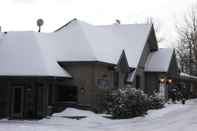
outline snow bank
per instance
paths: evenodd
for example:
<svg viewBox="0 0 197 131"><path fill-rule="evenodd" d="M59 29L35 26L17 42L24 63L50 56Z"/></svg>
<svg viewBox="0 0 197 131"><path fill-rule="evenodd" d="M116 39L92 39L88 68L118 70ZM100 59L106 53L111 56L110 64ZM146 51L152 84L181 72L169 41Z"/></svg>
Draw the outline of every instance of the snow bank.
<svg viewBox="0 0 197 131"><path fill-rule="evenodd" d="M148 118L155 119L161 117L163 117L171 112L175 112L179 110L180 109L185 109L189 108L189 106L180 104L167 104L167 106L166 104L167 108L163 108L158 110L150 110L148 111L148 115L145 117Z"/></svg>
<svg viewBox="0 0 197 131"><path fill-rule="evenodd" d="M113 120L102 117L104 114L96 114L92 112L88 111L80 110L72 108L69 108L60 113L55 113L52 117L48 119L44 119L37 121L27 121L5 120L0 120L0 131L38 131L78 131L80 130L89 131L143 131L194 131L197 127L197 99L186 101L186 105L179 104L167 104L165 108L157 110L153 110L149 111L145 117L138 117L130 119L117 120ZM62 116L86 116L88 117L80 120L65 118Z"/></svg>
<svg viewBox="0 0 197 131"><path fill-rule="evenodd" d="M73 108L68 108L63 111L62 112L53 114L53 116L58 117L64 117L65 116L69 117L76 116L93 116L91 115L95 116L96 114L90 111L81 110Z"/></svg>

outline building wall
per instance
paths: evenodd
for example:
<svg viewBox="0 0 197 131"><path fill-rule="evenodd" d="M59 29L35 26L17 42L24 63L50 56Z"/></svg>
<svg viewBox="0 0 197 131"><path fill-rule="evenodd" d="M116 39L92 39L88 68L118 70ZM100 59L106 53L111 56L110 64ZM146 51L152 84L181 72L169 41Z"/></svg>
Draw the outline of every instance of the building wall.
<svg viewBox="0 0 197 131"><path fill-rule="evenodd" d="M64 64L63 67L72 75L73 79L73 85L76 85L78 89L78 104L83 105L90 106L93 110L98 111L100 111L101 104L103 100L103 99L107 92L116 88L118 88L114 86L114 65L96 62L92 63L82 63ZM118 81L119 86L117 87L123 87L124 84L125 86L125 74L119 71L119 83ZM82 91L86 90L85 91L85 92Z"/></svg>
<svg viewBox="0 0 197 131"><path fill-rule="evenodd" d="M174 52L169 66L168 73L169 76L177 78L179 74L179 70L176 58L175 52Z"/></svg>
<svg viewBox="0 0 197 131"><path fill-rule="evenodd" d="M140 83L140 89L143 89L143 91L146 87L145 83L146 79L145 72L144 71L145 65L147 58L151 51L150 50L150 46L148 42L147 42L143 50L143 52L140 59L138 66L136 70L136 75L140 76L140 81L141 85ZM136 86L136 80L134 80L134 86Z"/></svg>
<svg viewBox="0 0 197 131"><path fill-rule="evenodd" d="M147 93L149 95L153 94L154 91L159 91L159 74L157 73L153 73L149 72L151 73L145 73L146 78L145 85L146 83L145 93Z"/></svg>
<svg viewBox="0 0 197 131"><path fill-rule="evenodd" d="M7 117L7 116L9 113L9 94L8 81L3 79L0 79L0 91L1 89L0 94L0 117Z"/></svg>
<svg viewBox="0 0 197 131"><path fill-rule="evenodd" d="M74 86L77 86L78 90L78 99L77 103L83 105L87 106L91 106L91 104L94 100L93 99L95 95L94 90L94 64L89 64L83 63L79 64L73 63L75 64L68 64L64 65L64 68L72 75L73 83Z"/></svg>
<svg viewBox="0 0 197 131"><path fill-rule="evenodd" d="M127 87L130 86L131 88L131 85L127 85L129 84L125 85L126 83L127 78L129 74L128 74L130 69L129 68L128 62L126 56L125 51L124 53L124 49L123 51L120 58L118 62L116 71L118 72L119 76L119 82L118 87L121 88L125 88L127 86Z"/></svg>
<svg viewBox="0 0 197 131"><path fill-rule="evenodd" d="M104 97L108 91L113 89L116 88L114 85L113 72L108 65L98 64L96 64L94 70L94 97L95 95L94 102L92 104L96 111L101 111L102 109L102 103L104 99ZM100 80L104 80L106 84L100 84L99 82ZM120 78L120 75L119 76ZM120 82L119 83L120 85Z"/></svg>
<svg viewBox="0 0 197 131"><path fill-rule="evenodd" d="M1 104L0 113L0 117L15 118L35 119L40 118L47 116L48 110L48 96L47 87L48 89L47 82L48 80L44 78L23 77L6 77L4 78L0 78L0 86L1 90L0 95L0 106ZM21 91L21 93L20 97L22 98L21 105L22 105L21 109L21 113L17 115L13 113L14 106L14 102L16 99L14 96L14 91L16 87L20 87Z"/></svg>

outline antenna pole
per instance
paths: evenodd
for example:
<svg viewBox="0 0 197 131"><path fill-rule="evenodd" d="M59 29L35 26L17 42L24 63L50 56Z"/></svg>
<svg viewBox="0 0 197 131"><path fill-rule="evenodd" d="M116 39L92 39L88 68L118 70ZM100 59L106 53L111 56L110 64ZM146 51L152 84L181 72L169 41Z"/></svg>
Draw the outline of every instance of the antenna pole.
<svg viewBox="0 0 197 131"><path fill-rule="evenodd" d="M39 28L38 32L41 32L41 26L39 26Z"/></svg>

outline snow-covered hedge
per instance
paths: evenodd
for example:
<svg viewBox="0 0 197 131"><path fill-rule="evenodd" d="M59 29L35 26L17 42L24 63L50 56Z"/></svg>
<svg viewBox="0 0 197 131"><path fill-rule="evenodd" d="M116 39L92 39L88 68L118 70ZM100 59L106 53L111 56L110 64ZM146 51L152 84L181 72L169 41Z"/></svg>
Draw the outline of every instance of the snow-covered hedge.
<svg viewBox="0 0 197 131"><path fill-rule="evenodd" d="M115 90L110 93L109 92L107 96L105 99L104 106L108 113L112 115L114 119L115 118L129 118L143 115L147 113L148 109L155 109L162 108L164 103L163 103L162 99L161 99L156 95L149 97L141 90L138 90L134 88L122 88Z"/></svg>

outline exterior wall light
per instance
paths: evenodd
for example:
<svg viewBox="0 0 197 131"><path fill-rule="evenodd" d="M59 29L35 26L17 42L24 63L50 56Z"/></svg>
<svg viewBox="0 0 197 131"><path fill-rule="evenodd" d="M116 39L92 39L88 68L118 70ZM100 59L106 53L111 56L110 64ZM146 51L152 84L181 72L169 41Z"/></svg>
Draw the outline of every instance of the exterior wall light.
<svg viewBox="0 0 197 131"><path fill-rule="evenodd" d="M169 79L168 82L170 85L172 83L172 79Z"/></svg>
<svg viewBox="0 0 197 131"><path fill-rule="evenodd" d="M80 92L83 94L85 94L86 91L85 88L80 88Z"/></svg>
<svg viewBox="0 0 197 131"><path fill-rule="evenodd" d="M165 79L164 78L160 78L160 82L163 83L165 82Z"/></svg>

